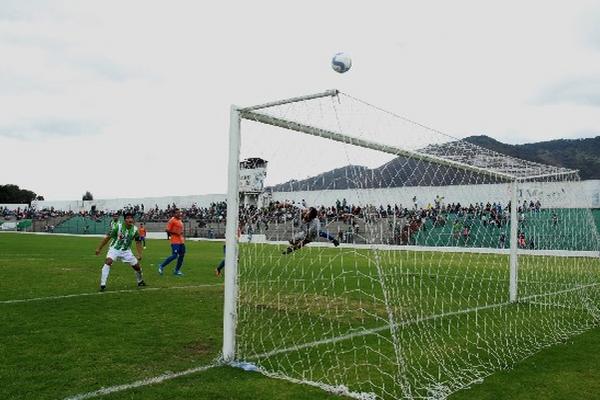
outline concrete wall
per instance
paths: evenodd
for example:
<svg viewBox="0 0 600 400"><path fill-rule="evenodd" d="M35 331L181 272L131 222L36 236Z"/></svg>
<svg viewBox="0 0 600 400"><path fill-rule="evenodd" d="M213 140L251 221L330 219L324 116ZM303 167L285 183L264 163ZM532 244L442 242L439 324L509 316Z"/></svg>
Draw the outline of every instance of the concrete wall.
<svg viewBox="0 0 600 400"><path fill-rule="evenodd" d="M121 209L129 205L133 206L143 204L146 210L153 208L157 205L161 209L166 209L168 205L175 203L178 207L190 208L194 203L199 207L206 207L215 202L225 201L227 195L223 194L212 194L208 195L175 196L135 198L100 199L89 201L40 201L36 202L38 209L53 207L58 210L79 212L80 211L89 211L94 204L97 210L111 211Z"/></svg>
<svg viewBox="0 0 600 400"><path fill-rule="evenodd" d="M444 204L458 202L465 204L480 202L499 202L506 204L510 198L510 184L492 184L488 185L462 185L438 187L410 187L356 190L336 190L293 192L273 192L272 201L293 200L300 203L304 198L308 205L319 205L332 206L338 200L346 199L347 203L362 206L369 204L377 205L398 204L409 208L413 206L413 197L417 196L417 203L421 207L433 202L437 195L444 197ZM520 200L540 200L544 207L563 207L600 208L600 180L589 180L580 182L538 183L523 183L518 193ZM53 207L58 210L73 211L89 210L93 204L99 210L110 211L120 209L128 205L143 205L147 210L156 206L162 209L173 203L180 207L189 207L195 203L200 207L207 207L210 203L225 201L226 194L213 194L211 195L177 196L137 198L103 199L88 201L37 201L37 209Z"/></svg>
<svg viewBox="0 0 600 400"><path fill-rule="evenodd" d="M396 204L411 208L415 195L419 207L425 206L429 203L433 204L436 196L443 196L446 204L459 202L463 205L478 202L499 202L506 204L510 198L510 184L490 184L486 185L463 185L436 187L410 187L358 190L336 190L293 192L274 192L271 200L276 201L292 200L300 203L304 199L308 205L333 205L338 200L346 199L348 204L363 206L367 204L379 205ZM521 201L538 200L546 207L578 207L583 208L600 207L600 179L578 182L538 183L523 183L518 191L518 195Z"/></svg>

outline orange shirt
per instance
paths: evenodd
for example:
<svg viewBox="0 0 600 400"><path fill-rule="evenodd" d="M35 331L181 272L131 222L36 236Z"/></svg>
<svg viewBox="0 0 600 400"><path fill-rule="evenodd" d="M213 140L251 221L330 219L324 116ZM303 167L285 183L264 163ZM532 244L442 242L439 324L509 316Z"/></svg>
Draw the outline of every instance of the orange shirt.
<svg viewBox="0 0 600 400"><path fill-rule="evenodd" d="M184 244L183 229L183 222L173 216L168 222L165 229L171 233L170 241L171 239L171 244Z"/></svg>
<svg viewBox="0 0 600 400"><path fill-rule="evenodd" d="M146 231L144 227L139 227L138 230L139 235L145 237L146 235Z"/></svg>

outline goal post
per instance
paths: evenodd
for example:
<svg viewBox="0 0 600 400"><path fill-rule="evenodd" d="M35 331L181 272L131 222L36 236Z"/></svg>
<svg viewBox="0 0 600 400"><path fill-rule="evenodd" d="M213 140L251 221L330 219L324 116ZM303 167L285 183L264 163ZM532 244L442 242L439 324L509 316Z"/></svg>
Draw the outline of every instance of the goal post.
<svg viewBox="0 0 600 400"><path fill-rule="evenodd" d="M510 221L510 262L509 285L509 301L512 303L516 302L518 298L518 259L517 248L518 220L517 210L518 210L517 202L518 196L517 198L518 183L516 179L511 184L511 198Z"/></svg>
<svg viewBox="0 0 600 400"><path fill-rule="evenodd" d="M232 362L235 357L235 339L237 315L237 299L238 295L237 278L237 261L238 245L237 240L239 205L239 196L238 192L239 180L240 129L241 119L237 107L232 105L230 111L229 145L228 168L227 216L226 225L225 267L227 272L225 276L224 299L223 344L222 356L225 362Z"/></svg>
<svg viewBox="0 0 600 400"><path fill-rule="evenodd" d="M600 324L600 241L580 185L577 171L523 160L498 153L448 135L333 89L319 93L242 108L231 106L230 116L224 311L223 360L229 364L250 363L263 374L359 399L442 398L569 336Z"/></svg>

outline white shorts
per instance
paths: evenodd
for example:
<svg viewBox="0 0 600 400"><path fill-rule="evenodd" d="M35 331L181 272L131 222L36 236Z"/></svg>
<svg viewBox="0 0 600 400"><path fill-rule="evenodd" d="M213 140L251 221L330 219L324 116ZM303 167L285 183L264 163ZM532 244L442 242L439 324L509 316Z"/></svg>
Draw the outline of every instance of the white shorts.
<svg viewBox="0 0 600 400"><path fill-rule="evenodd" d="M130 249L126 250L119 250L112 248L110 248L107 254L107 258L111 258L114 261L118 261L120 260L133 266L138 264L138 259L135 257Z"/></svg>

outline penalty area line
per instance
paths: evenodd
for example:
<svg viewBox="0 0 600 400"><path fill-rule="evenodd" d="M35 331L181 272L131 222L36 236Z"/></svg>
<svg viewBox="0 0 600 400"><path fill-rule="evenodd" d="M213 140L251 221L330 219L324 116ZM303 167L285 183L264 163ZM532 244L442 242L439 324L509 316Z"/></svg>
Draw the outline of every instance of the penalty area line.
<svg viewBox="0 0 600 400"><path fill-rule="evenodd" d="M131 383L106 387L93 391L79 394L65 398L64 400L81 400L93 398L127 390L160 383L177 378L205 371L215 367L221 366L223 364L216 363L197 367L174 373L175 372L167 372L155 377L139 380Z"/></svg>
<svg viewBox="0 0 600 400"><path fill-rule="evenodd" d="M30 302L52 300L73 298L91 296L99 296L122 293L143 292L179 289L192 289L204 287L212 287L223 286L222 282L217 284L212 284L190 285L167 287L148 287L133 289L113 290L115 291L95 292L81 293L65 295L31 298L7 300L0 301L0 304L6 304L25 303Z"/></svg>

